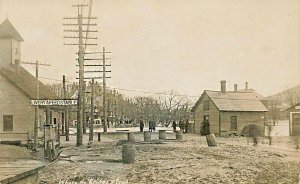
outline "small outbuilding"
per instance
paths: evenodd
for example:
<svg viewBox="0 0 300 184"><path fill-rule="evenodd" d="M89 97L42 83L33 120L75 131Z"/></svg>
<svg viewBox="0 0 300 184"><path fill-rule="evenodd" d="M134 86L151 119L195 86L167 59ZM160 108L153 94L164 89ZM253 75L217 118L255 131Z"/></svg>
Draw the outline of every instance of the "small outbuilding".
<svg viewBox="0 0 300 184"><path fill-rule="evenodd" d="M297 104L291 107L286 110L289 114L289 132L290 136L300 136L300 103Z"/></svg>

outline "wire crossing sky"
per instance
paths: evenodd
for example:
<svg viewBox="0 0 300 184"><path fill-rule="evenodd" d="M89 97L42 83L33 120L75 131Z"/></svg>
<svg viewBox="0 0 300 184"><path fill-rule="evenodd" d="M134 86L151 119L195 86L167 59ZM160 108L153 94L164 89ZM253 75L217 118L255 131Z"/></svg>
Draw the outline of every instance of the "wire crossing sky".
<svg viewBox="0 0 300 184"><path fill-rule="evenodd" d="M227 90L233 90L233 85L237 83L239 89L244 88L244 83L249 81L249 88L253 88L259 93L265 96L277 93L283 90L300 84L300 1L296 0L222 0L159 0L99 0L93 2L92 16L99 17L96 21L97 25L98 47L89 47L88 50L100 51L103 45L111 52L112 78L107 81L109 86L122 89L135 89L143 91L149 91L160 92L173 90L180 94L195 96L200 96L203 90L220 90L220 80L227 80ZM51 67L41 67L41 77L61 80L62 75L66 75L68 81L76 81L76 47L64 46L63 17L70 16L76 16L76 10L70 6L85 1L73 0L0 0L0 18L2 22L7 16L24 39L21 52L23 61L33 61L38 60L51 64ZM23 66L33 73L32 67ZM139 94L132 91L127 91L131 95ZM56 81L43 79L48 83ZM89 9L85 9L86 15Z"/></svg>

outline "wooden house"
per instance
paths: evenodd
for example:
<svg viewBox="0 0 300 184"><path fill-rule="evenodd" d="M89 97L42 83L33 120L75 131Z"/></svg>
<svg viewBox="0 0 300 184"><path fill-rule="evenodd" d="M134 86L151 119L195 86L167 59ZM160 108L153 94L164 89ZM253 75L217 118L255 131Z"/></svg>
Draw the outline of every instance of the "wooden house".
<svg viewBox="0 0 300 184"><path fill-rule="evenodd" d="M221 91L217 91L205 90L201 96L192 109L195 124L194 125L194 132L200 134L203 121L208 119L210 132L220 136L234 133L236 134L240 134L242 129L249 123L253 123L257 124L264 132L265 114L268 110L262 103L253 91L243 90L245 91L237 91L237 84L234 91L226 91L226 81L221 81Z"/></svg>

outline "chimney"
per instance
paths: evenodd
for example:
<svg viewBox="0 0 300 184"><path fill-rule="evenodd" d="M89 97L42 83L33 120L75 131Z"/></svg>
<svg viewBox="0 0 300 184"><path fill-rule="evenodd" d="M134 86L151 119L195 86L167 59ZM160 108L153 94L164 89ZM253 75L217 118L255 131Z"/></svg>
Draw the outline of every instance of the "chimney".
<svg viewBox="0 0 300 184"><path fill-rule="evenodd" d="M245 82L245 90L248 91L248 82Z"/></svg>
<svg viewBox="0 0 300 184"><path fill-rule="evenodd" d="M234 84L234 92L237 92L238 90L238 85L236 84Z"/></svg>
<svg viewBox="0 0 300 184"><path fill-rule="evenodd" d="M221 86L221 92L224 93L226 92L226 80L222 80L221 82L220 80Z"/></svg>

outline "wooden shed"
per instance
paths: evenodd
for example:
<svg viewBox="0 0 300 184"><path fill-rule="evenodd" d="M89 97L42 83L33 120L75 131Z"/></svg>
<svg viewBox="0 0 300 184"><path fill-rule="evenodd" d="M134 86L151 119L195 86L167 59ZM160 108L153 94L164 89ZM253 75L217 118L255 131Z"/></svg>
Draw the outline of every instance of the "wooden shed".
<svg viewBox="0 0 300 184"><path fill-rule="evenodd" d="M297 104L291 107L286 110L289 114L289 130L290 136L300 136L300 103Z"/></svg>

